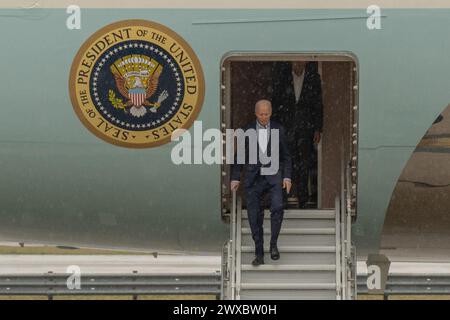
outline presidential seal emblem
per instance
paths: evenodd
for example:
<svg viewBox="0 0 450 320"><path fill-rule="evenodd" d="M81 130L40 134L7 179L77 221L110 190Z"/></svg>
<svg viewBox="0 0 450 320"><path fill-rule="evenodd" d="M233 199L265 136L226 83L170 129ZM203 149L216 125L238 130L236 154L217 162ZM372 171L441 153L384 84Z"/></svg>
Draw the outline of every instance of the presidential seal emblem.
<svg viewBox="0 0 450 320"><path fill-rule="evenodd" d="M110 143L126 147L139 148L153 147L170 142L172 133L177 129L188 129L193 122L201 109L204 96L204 78L200 63L191 47L175 32L158 23L142 20L126 20L109 25L96 32L83 44L74 59L70 73L69 88L72 105L78 117L87 128L98 137Z"/></svg>

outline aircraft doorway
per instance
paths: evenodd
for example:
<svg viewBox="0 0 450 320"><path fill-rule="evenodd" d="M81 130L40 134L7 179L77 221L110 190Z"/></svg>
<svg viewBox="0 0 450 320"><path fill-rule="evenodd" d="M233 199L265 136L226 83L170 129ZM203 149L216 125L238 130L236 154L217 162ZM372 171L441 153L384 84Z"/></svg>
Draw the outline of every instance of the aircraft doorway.
<svg viewBox="0 0 450 320"><path fill-rule="evenodd" d="M273 112L272 119L281 123L286 128L286 134L299 131L304 123L289 121L294 115L287 114L293 110L280 108L280 103L275 101L280 91L290 90L287 86L289 75L292 71L292 61L304 63L304 83L302 87L305 95L320 95L322 107L320 120L310 122L315 123L320 122L321 132L319 143L312 143L307 175L307 208L334 208L336 196L340 194L341 186L342 156L345 164L351 163L353 179L353 207L356 207L357 131L357 72L355 57L348 55L297 54L285 55L260 55L238 54L224 58L222 65L222 128L240 128L255 119L254 108L256 101L264 99L273 101ZM289 197L289 206L298 206L299 194L297 190L300 184L298 156L294 166L293 188ZM224 208L223 212L229 212L227 205L231 196L229 185L230 167L224 164L222 181ZM315 74L319 81L319 93L316 87L308 92L308 86L312 86L306 79L308 74ZM291 137L289 141L291 153L294 161L299 145L294 145L297 138ZM303 93L297 94L297 102ZM311 140L315 130L308 130L312 131Z"/></svg>

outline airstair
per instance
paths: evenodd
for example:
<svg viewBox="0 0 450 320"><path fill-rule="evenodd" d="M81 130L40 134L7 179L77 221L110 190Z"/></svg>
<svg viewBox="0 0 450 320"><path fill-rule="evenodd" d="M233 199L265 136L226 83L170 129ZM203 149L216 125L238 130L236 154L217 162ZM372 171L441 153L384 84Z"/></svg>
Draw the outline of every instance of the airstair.
<svg viewBox="0 0 450 320"><path fill-rule="evenodd" d="M351 214L348 169L346 174L341 176L342 188L340 197L335 197L335 209L285 209L283 222L278 241L278 247L281 257L278 261L271 260L268 246L270 238L270 212L266 209L264 223L265 264L255 267L251 263L254 257L254 245L248 220L247 211L241 208L241 200L233 192L233 205L231 217L230 239L224 246L222 261L222 298L231 300L250 299L296 299L301 300L318 299L337 300L356 299L356 271L355 250L351 243L351 226L352 218Z"/></svg>

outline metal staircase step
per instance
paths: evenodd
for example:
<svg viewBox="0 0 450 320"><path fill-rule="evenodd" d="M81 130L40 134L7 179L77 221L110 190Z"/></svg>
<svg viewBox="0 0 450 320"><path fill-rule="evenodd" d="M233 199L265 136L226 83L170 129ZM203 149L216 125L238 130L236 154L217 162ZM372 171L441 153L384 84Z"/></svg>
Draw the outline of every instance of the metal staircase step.
<svg viewBox="0 0 450 320"><path fill-rule="evenodd" d="M246 271L335 271L337 266L333 265L305 265L306 264L298 265L274 265L268 264L260 265L256 267L250 264L242 264L241 270Z"/></svg>
<svg viewBox="0 0 450 320"><path fill-rule="evenodd" d="M335 219L291 219L284 217L282 225L286 228L335 228ZM270 218L268 217L263 220L263 228L270 228L271 224ZM249 219L243 219L241 224L243 228L249 228Z"/></svg>
<svg viewBox="0 0 450 320"><path fill-rule="evenodd" d="M284 210L284 213L287 214L294 216L298 216L298 218L305 219L317 218L328 219L335 219L336 214L334 209L287 209L289 210ZM267 210L269 215L271 210Z"/></svg>
<svg viewBox="0 0 450 320"><path fill-rule="evenodd" d="M282 228L280 232L280 234L289 235L334 235L335 233L335 228ZM242 234L251 234L251 229L249 228L242 228L241 231ZM264 230L264 234L269 234L272 232L266 228Z"/></svg>
<svg viewBox="0 0 450 320"><path fill-rule="evenodd" d="M264 230L265 260L266 264L255 267L251 263L254 258L254 243L249 225L247 210L241 210L240 233L237 244L238 255L240 266L237 287L237 299L336 299L336 214L334 209L290 209L284 211L283 225L278 238L278 248L282 257L275 261L270 259L269 246L271 233L270 222L270 210L264 210Z"/></svg>
<svg viewBox="0 0 450 320"><path fill-rule="evenodd" d="M248 290L332 290L336 288L336 283L306 283L308 284L302 283L279 283L275 284L265 283L241 283L240 288Z"/></svg>
<svg viewBox="0 0 450 320"><path fill-rule="evenodd" d="M272 264L276 265L283 264L323 264L335 264L336 259L335 246L279 246L278 248L282 258L278 260L267 260ZM241 264L250 264L254 257L254 246L243 246L241 249ZM269 248L265 247L266 259L270 259Z"/></svg>
<svg viewBox="0 0 450 320"><path fill-rule="evenodd" d="M309 246L333 246L336 244L335 235L333 234L285 234L281 233L278 238L278 246L296 246L300 245ZM241 234L241 244L245 246L251 246L255 244L250 233L248 234ZM271 235L267 233L264 236L264 243L269 245L271 236Z"/></svg>
<svg viewBox="0 0 450 320"><path fill-rule="evenodd" d="M330 253L326 252L280 252L281 256L280 260L271 260L270 254L266 254L265 257L266 263L277 265L283 264L287 265L291 264L295 265L302 264L314 265L321 264L335 264L336 258L335 252ZM255 256L253 252L241 253L241 264L251 264Z"/></svg>
<svg viewBox="0 0 450 320"><path fill-rule="evenodd" d="M335 219L335 213L334 209L330 210L314 209L315 210L307 209L309 210L293 209L288 210L284 210L284 219ZM264 210L264 214L265 218L270 218L270 210ZM247 219L248 215L246 210L242 210L242 218Z"/></svg>
<svg viewBox="0 0 450 320"><path fill-rule="evenodd" d="M336 247L334 246L278 246L278 250L282 253L306 253L304 252L313 253L335 253ZM253 253L254 251L254 246L242 246L241 248L241 252L246 253ZM269 247L267 247L263 250L267 253L269 252Z"/></svg>
<svg viewBox="0 0 450 320"><path fill-rule="evenodd" d="M260 271L246 270L241 272L241 282L252 283L321 283L336 283L336 274L335 270L328 270L324 271L318 270L311 271L311 270L304 271L294 270L285 270L277 272L271 271Z"/></svg>
<svg viewBox="0 0 450 320"><path fill-rule="evenodd" d="M239 299L244 300L336 300L336 290L296 290L290 289L288 290L241 290L239 295Z"/></svg>

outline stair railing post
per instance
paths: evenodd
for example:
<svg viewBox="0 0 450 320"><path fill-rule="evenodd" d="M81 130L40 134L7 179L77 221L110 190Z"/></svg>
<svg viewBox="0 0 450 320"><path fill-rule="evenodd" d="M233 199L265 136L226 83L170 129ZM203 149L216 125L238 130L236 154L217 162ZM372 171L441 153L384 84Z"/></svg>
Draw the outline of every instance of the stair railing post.
<svg viewBox="0 0 450 320"><path fill-rule="evenodd" d="M235 275L236 269L236 219L237 209L236 196L236 192L234 189L232 192L232 201L231 224L231 232L230 237L232 245L231 255L232 261L230 270L231 274L231 299L235 301L236 295L235 297L236 291L236 273Z"/></svg>
<svg viewBox="0 0 450 320"><path fill-rule="evenodd" d="M346 229L347 225L345 219L346 221L346 177L345 154L343 140L341 143L341 181L340 204L340 211L341 243L341 266L342 288L342 297L345 301L347 298L347 274L346 261L347 257L346 248Z"/></svg>
<svg viewBox="0 0 450 320"><path fill-rule="evenodd" d="M341 290L341 253L340 220L340 201L338 196L336 196L335 201L335 239L336 239L335 243L336 249L335 247L336 253L336 297L337 301L342 299Z"/></svg>
<svg viewBox="0 0 450 320"><path fill-rule="evenodd" d="M227 271L226 262L225 262L228 257L228 251L224 248L226 248L228 242L227 242L223 245L222 249L222 253L221 260L222 258L221 265L221 279L220 296L220 300L224 300L225 294L225 284L226 278L225 274Z"/></svg>
<svg viewBox="0 0 450 320"><path fill-rule="evenodd" d="M340 236L341 240L341 266L342 288L342 299L345 300L347 299L346 292L347 287L346 266L346 228L345 217L346 219L345 210L345 190L342 190L341 194L340 209L340 224L341 232Z"/></svg>
<svg viewBox="0 0 450 320"><path fill-rule="evenodd" d="M240 301L240 296L241 274L241 251L242 247L241 243L242 227L241 225L242 221L242 206L241 199L240 196L237 200L236 217L236 222L237 226L236 230L236 252L235 250L236 258L236 299Z"/></svg>
<svg viewBox="0 0 450 320"><path fill-rule="evenodd" d="M348 300L352 296L351 292L351 288L350 281L352 281L351 273L352 259L351 236L351 192L352 192L351 188L350 177L349 179L350 169L348 165L346 167L346 195L345 204L346 212L345 210L346 222L346 271L347 291L346 295Z"/></svg>

